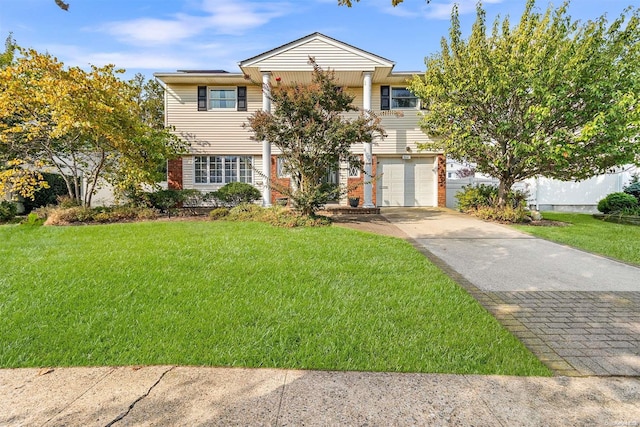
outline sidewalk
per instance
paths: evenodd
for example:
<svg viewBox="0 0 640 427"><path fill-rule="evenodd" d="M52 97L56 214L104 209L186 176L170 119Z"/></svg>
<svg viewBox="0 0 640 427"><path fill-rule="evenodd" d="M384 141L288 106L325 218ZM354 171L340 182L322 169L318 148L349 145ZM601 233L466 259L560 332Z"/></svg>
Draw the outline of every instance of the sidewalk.
<svg viewBox="0 0 640 427"><path fill-rule="evenodd" d="M433 426L636 426L640 424L640 380L629 378L552 378L455 375L301 371L294 370L207 368L158 366L139 368L124 367L76 368L56 369L48 373L34 369L0 370L0 425L21 426L216 426L326 426L330 425L377 426L416 425Z"/></svg>

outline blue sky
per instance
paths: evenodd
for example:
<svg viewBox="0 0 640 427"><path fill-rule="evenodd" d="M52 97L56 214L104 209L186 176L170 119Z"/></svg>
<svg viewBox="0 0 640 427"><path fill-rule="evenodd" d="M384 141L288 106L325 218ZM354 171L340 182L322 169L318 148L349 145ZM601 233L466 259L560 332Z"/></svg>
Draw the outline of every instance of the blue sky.
<svg viewBox="0 0 640 427"><path fill-rule="evenodd" d="M424 71L424 57L439 51L441 36L447 36L452 0L432 0L429 5L423 0L408 0L393 9L389 0L362 0L351 8L337 6L336 0L66 0L70 5L68 13L59 9L52 0L0 0L0 37L3 41L11 31L19 45L50 53L68 65L104 65L110 63L127 70L127 77L139 71L149 77L155 72L182 69L223 69L236 72L238 62L316 31L394 61L396 71ZM574 0L570 7L572 18L586 21L607 13L609 19L615 19L628 5L639 6L639 0ZM502 17L509 15L514 23L520 16L526 0L485 0L483 4L490 22L498 15ZM468 32L475 17L475 0L459 0L463 30ZM537 8L545 9L549 2L537 1Z"/></svg>

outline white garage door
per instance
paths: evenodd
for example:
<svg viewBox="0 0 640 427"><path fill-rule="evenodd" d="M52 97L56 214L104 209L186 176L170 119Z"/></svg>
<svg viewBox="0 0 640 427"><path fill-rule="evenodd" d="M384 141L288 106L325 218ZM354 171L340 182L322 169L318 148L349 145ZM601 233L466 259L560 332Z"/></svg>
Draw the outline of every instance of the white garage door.
<svg viewBox="0 0 640 427"><path fill-rule="evenodd" d="M383 174L378 181L377 194L377 206L435 206L435 186L434 157L427 158L413 158L405 161L400 158L379 158L377 174Z"/></svg>

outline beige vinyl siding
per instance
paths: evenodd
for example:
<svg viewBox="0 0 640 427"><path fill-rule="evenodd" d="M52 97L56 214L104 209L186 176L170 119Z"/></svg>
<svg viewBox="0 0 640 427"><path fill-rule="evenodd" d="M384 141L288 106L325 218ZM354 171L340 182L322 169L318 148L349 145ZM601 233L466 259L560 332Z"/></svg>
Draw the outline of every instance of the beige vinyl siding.
<svg viewBox="0 0 640 427"><path fill-rule="evenodd" d="M223 184L195 184L195 171L194 156L186 156L182 158L183 168L183 187L186 189L197 189L203 192L208 192L217 190L223 186ZM260 189L263 181L262 177L254 171L262 171L262 156L253 156L253 170L254 168L252 183L255 186ZM225 153L225 155L236 155L239 153Z"/></svg>
<svg viewBox="0 0 640 427"><path fill-rule="evenodd" d="M382 111L380 108L381 101L380 90L381 85L377 84L372 86L372 110L382 119L381 126L385 129L387 136L383 141L379 141L374 146L373 150L374 154L407 154L407 147L409 147L414 154L418 152L416 142L428 142L429 138L423 133L419 126L420 116L420 111L412 109L404 110L390 110ZM407 87L400 84L389 84L389 86L396 87Z"/></svg>
<svg viewBox="0 0 640 427"><path fill-rule="evenodd" d="M261 86L247 85L247 97L248 111L244 112L219 110L197 111L197 85L172 85L167 87L167 123L175 128L176 133L191 144L191 154L261 154L262 143L250 140L251 132L242 126L253 112L262 108L262 95ZM218 85L209 87L223 87Z"/></svg>
<svg viewBox="0 0 640 427"><path fill-rule="evenodd" d="M287 71L312 70L312 66L308 62L310 57L315 58L317 64L324 68L330 68L337 71L361 70L373 70L375 66L379 66L383 65L381 62L324 41L315 39L262 60L257 64L262 70L277 71Z"/></svg>
<svg viewBox="0 0 640 427"><path fill-rule="evenodd" d="M262 156L262 143L250 139L252 132L241 127L253 112L262 108L262 97L261 86L247 86L248 102L248 112L214 110L210 111L197 111L197 85L172 85L167 88L167 120L169 125L175 126L177 133L190 142L192 154L247 155ZM418 152L416 142L426 142L430 139L419 129L419 110L380 111L380 85L376 84L372 89L372 110L382 118L382 125L388 135L384 140L375 142L373 149L374 154L406 154L408 146L414 154ZM346 90L355 97L353 104L362 109L363 103L362 87L351 87ZM351 148L354 153L362 154L362 144L356 144ZM349 118L356 118L360 112L353 112L345 115ZM272 145L272 155L279 155L279 150ZM192 176L190 181L184 181L193 183Z"/></svg>

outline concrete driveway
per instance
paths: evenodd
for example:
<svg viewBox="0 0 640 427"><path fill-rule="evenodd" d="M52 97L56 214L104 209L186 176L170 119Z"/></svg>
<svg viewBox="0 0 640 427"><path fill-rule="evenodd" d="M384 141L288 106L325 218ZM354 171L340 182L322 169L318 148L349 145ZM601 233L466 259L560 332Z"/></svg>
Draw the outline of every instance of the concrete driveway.
<svg viewBox="0 0 640 427"><path fill-rule="evenodd" d="M544 362L558 373L565 375L640 376L640 268L527 235L504 225L486 222L448 209L428 208L384 208L381 213L389 222L399 229L432 260L463 286Z"/></svg>
<svg viewBox="0 0 640 427"><path fill-rule="evenodd" d="M507 226L483 221L451 210L429 209L387 208L382 211L385 218L450 266L480 289L488 291L600 291L635 292L640 290L640 268L632 266L524 234Z"/></svg>

